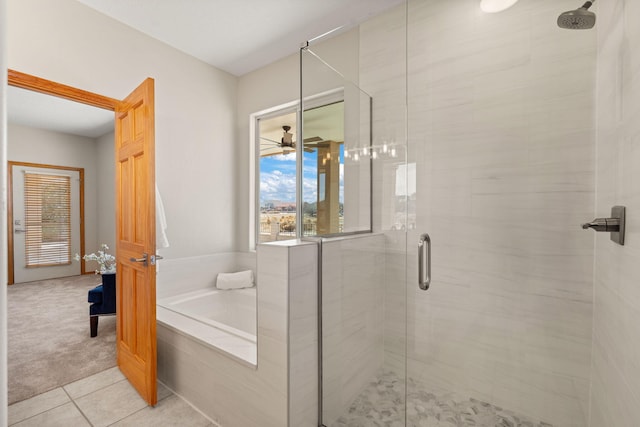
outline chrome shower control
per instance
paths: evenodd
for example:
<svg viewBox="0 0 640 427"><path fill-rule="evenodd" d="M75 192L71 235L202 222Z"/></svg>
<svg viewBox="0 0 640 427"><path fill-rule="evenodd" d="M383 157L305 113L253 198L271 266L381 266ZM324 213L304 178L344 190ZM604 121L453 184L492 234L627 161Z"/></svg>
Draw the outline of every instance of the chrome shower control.
<svg viewBox="0 0 640 427"><path fill-rule="evenodd" d="M613 232L618 232L619 228L620 220L617 218L596 218L591 222L582 224L582 228L585 229L591 228L596 231Z"/></svg>
<svg viewBox="0 0 640 427"><path fill-rule="evenodd" d="M592 229L599 232L611 232L611 240L621 245L624 245L625 217L625 206L614 206L611 211L611 218L596 218L591 222L582 224L582 229Z"/></svg>

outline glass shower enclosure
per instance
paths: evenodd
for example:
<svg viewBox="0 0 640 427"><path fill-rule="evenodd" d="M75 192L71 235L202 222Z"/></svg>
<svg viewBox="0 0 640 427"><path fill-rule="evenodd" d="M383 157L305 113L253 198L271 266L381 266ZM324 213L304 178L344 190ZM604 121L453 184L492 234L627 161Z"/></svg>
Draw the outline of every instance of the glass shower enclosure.
<svg viewBox="0 0 640 427"><path fill-rule="evenodd" d="M302 199L307 203L317 202L317 222L322 223L322 203L331 205L330 196L332 192L339 204L338 216L341 227L320 234L321 284L319 291L319 343L319 426L349 425L351 421L345 418L353 404L372 382L393 377L398 385L393 392L394 408L393 418L399 422L404 420L404 406L397 404L404 399L404 338L405 330L404 299L406 204L406 177L405 141L400 133L381 139L383 133L374 134L376 100L324 60L309 46L301 49L301 81L302 123L300 140L306 141L301 154L303 169ZM385 205L385 220L393 225L392 238L374 230L379 227L380 218L374 213L375 206ZM340 105L341 120L319 120L322 110ZM390 176L385 193L378 192L376 178L384 169ZM394 270L386 267L394 244L399 262ZM384 283L390 273L398 275L391 290ZM395 300L397 311L385 313L384 305ZM339 173L332 182L332 167ZM330 134L339 135L337 139L323 137Z"/></svg>
<svg viewBox="0 0 640 427"><path fill-rule="evenodd" d="M408 0L342 34L345 42L326 46L313 44L301 50L302 100L331 91L344 93L344 142L340 156L342 164L344 229L363 233L322 238L320 385L319 426L390 425L407 426L442 425L587 426L593 292L593 236L578 225L594 216L595 128L590 118L594 110L596 39L594 31L568 31L556 27L557 14L576 7L568 0L521 1L501 13L483 14L477 1ZM431 259L431 285L422 287Z"/></svg>

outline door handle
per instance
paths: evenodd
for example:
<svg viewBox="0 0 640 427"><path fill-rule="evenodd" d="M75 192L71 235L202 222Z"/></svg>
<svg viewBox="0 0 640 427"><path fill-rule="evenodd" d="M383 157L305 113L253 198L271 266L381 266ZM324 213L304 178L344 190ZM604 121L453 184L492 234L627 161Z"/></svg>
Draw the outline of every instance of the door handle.
<svg viewBox="0 0 640 427"><path fill-rule="evenodd" d="M431 282L431 242L430 237L426 232L420 236L420 239L418 245L418 282L420 290L428 290ZM425 246L426 248L426 270L425 267Z"/></svg>
<svg viewBox="0 0 640 427"><path fill-rule="evenodd" d="M130 259L131 262L138 262L143 263L146 267L148 259L148 254L146 253L144 253L142 258L138 258L132 257Z"/></svg>
<svg viewBox="0 0 640 427"><path fill-rule="evenodd" d="M151 256L151 265L156 265L156 261L164 259L164 257L156 254Z"/></svg>

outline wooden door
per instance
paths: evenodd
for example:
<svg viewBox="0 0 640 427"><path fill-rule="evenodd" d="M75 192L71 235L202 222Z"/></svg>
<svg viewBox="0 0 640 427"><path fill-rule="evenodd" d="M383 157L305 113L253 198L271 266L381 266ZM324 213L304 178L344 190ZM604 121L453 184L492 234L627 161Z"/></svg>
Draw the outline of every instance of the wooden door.
<svg viewBox="0 0 640 427"><path fill-rule="evenodd" d="M116 107L115 133L116 165L116 195L117 317L117 360L119 368L150 406L157 403L156 367L156 291L155 286L156 268L151 261L155 254L155 190L154 113L154 80L148 78Z"/></svg>

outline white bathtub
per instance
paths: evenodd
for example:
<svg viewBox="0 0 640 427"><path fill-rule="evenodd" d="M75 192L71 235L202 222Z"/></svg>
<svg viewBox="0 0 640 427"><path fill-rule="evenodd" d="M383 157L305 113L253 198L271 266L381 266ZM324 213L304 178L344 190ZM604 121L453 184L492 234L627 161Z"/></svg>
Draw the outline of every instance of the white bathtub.
<svg viewBox="0 0 640 427"><path fill-rule="evenodd" d="M207 288L162 299L156 303L163 308L182 315L191 319L227 332L251 342L256 343L256 287L243 289L229 290L222 290Z"/></svg>
<svg viewBox="0 0 640 427"><path fill-rule="evenodd" d="M217 272L226 271L231 272L250 268L255 270L255 255L228 253L187 259L170 260L161 266L158 281L159 288L156 312L156 317L159 324L177 333L197 341L246 365L255 368L257 364L257 346L256 287L223 291L214 287Z"/></svg>

